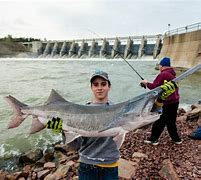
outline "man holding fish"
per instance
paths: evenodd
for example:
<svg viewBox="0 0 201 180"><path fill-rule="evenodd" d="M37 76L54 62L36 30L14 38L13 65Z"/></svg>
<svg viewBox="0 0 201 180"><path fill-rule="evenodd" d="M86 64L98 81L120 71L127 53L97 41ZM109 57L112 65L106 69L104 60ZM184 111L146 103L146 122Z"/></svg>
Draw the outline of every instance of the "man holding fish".
<svg viewBox="0 0 201 180"><path fill-rule="evenodd" d="M80 163L78 172L79 174L79 180L118 180L118 160L120 156L119 148L117 146L112 137L79 137L72 142L68 144L79 151L80 160L79 158ZM91 85L91 89L94 95L94 99L87 104L91 106L107 106L111 105L108 95L111 87L111 83L109 77L107 73L102 71L96 71L92 76L90 80ZM58 130L57 125L62 124L62 120L57 118L57 119L48 122L47 128L54 129Z"/></svg>
<svg viewBox="0 0 201 180"><path fill-rule="evenodd" d="M79 174L79 180L101 180L99 179L108 180L114 180L118 179L118 160L120 156L119 150L116 144L113 140L113 137L79 137L72 142L68 145L78 150L80 158L79 159L80 163L78 172ZM92 106L107 106L111 105L108 95L111 87L111 83L109 77L107 73L102 71L96 71L92 76L90 80L91 85L91 89L94 95L93 101L87 103L87 105ZM47 128L57 129L58 131L57 124L61 124L62 120L57 118L57 119L48 122Z"/></svg>

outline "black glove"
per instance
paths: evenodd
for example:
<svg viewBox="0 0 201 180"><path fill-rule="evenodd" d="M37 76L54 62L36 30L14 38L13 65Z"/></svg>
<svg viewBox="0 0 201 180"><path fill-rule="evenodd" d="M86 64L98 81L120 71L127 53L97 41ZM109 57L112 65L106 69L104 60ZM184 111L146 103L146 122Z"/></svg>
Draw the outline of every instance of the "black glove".
<svg viewBox="0 0 201 180"><path fill-rule="evenodd" d="M61 118L58 117L56 118L53 117L52 120L48 121L47 126L46 124L46 128L51 129L55 132L57 132L61 133L62 131L62 123L63 123Z"/></svg>

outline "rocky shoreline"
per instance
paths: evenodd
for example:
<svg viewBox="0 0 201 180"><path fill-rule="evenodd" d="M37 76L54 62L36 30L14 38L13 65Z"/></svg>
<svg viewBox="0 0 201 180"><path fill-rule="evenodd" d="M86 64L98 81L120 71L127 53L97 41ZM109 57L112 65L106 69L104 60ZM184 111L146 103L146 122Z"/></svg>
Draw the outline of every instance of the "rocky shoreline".
<svg viewBox="0 0 201 180"><path fill-rule="evenodd" d="M192 140L187 136L199 126L201 126L201 104L196 104L191 106L191 110L187 112L181 108L178 112L177 122L179 131L184 142L180 145L174 144L171 140L166 130L162 135L159 145L155 146L144 144L144 141L150 134L151 127L144 129L140 129L127 133L126 138L120 150L121 152L121 158L119 161L119 180L128 179L142 180L147 179L172 179L197 180L201 179L201 140ZM78 153L67 146L59 143L45 150L39 149L32 150L10 161L16 162L19 165L11 171L0 170L0 180L36 180L40 179L49 180L72 179L78 179L78 168L79 164L78 159Z"/></svg>

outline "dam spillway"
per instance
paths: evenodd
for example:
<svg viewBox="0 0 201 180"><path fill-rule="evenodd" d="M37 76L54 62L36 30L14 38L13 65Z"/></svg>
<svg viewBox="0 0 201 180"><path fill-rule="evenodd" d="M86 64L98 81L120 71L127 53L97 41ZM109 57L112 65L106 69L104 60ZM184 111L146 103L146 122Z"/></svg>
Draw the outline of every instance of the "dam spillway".
<svg viewBox="0 0 201 180"><path fill-rule="evenodd" d="M150 35L148 36L137 36L121 37L109 38L99 39L101 38L93 39L79 39L75 40L53 41L38 41L28 42L22 43L26 48L33 53L35 57L42 58L106 58L110 59L123 57L126 59L139 59L148 56L156 59L160 53L162 46L162 35Z"/></svg>

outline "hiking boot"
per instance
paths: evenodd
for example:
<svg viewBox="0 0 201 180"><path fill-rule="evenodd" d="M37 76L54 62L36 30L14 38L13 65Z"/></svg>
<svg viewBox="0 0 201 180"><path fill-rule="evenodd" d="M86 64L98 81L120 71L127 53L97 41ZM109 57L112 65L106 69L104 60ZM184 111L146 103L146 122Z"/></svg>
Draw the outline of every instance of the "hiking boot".
<svg viewBox="0 0 201 180"><path fill-rule="evenodd" d="M158 140L153 141L149 139L148 139L144 141L144 143L154 145L158 145L159 144Z"/></svg>

